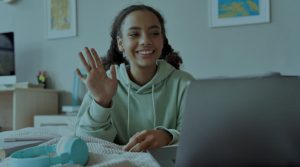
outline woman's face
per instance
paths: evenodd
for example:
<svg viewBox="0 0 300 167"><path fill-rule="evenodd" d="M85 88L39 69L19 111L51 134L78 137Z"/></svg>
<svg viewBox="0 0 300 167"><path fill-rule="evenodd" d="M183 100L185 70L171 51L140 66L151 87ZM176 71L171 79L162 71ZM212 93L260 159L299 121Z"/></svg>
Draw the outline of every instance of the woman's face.
<svg viewBox="0 0 300 167"><path fill-rule="evenodd" d="M161 29L161 25L156 15L149 11L145 10L141 10L139 11L135 11L127 15L123 22L121 29L122 37L118 37L118 45L119 49L128 59L131 67L138 68L145 68L152 67L152 68L156 66L156 61L160 56L162 51L164 35L162 33Z"/></svg>

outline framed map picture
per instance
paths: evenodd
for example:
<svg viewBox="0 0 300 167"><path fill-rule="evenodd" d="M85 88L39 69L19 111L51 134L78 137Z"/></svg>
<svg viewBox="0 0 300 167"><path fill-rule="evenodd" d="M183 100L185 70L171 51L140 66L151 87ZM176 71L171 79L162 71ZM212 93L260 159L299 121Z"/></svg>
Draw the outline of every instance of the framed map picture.
<svg viewBox="0 0 300 167"><path fill-rule="evenodd" d="M241 25L259 23L266 23L270 22L270 1L268 0L209 0L209 4L210 12L209 16L210 27L219 27L226 26Z"/></svg>
<svg viewBox="0 0 300 167"><path fill-rule="evenodd" d="M46 0L47 24L48 39L62 38L76 36L76 0Z"/></svg>

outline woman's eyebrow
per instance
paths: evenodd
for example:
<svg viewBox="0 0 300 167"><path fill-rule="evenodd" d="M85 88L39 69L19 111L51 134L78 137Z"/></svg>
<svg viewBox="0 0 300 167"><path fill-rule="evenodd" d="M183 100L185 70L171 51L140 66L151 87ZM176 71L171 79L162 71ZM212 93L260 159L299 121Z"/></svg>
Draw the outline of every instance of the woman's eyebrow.
<svg viewBox="0 0 300 167"><path fill-rule="evenodd" d="M160 29L160 26L156 25L152 25L154 26L151 26L147 29Z"/></svg>
<svg viewBox="0 0 300 167"><path fill-rule="evenodd" d="M142 28L138 27L130 27L129 26L128 31L133 30L140 30Z"/></svg>
<svg viewBox="0 0 300 167"><path fill-rule="evenodd" d="M135 30L139 30L142 28L140 27L130 27L129 26L128 31ZM160 29L160 26L156 25L153 25L148 28L149 29Z"/></svg>

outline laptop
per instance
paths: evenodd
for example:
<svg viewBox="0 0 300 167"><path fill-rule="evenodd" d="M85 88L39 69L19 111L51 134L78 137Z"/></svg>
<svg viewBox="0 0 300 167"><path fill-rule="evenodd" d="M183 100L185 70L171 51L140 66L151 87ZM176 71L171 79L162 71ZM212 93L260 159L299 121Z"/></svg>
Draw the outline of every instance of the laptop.
<svg viewBox="0 0 300 167"><path fill-rule="evenodd" d="M176 153L178 145L167 145L169 146L160 147L162 148L157 148L149 150L149 152L158 163L160 166L165 167L174 167L175 165L176 157Z"/></svg>
<svg viewBox="0 0 300 167"><path fill-rule="evenodd" d="M186 105L184 116L184 122L180 140L176 155L175 167L194 166L295 166L300 166L300 78L294 77L281 77L247 78L197 80L192 82L188 89Z"/></svg>

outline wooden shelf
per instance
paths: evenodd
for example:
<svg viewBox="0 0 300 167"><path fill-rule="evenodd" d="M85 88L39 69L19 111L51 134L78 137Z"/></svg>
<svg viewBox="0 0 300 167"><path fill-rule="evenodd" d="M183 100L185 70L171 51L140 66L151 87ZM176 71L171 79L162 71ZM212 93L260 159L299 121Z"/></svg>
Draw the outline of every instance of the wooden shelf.
<svg viewBox="0 0 300 167"><path fill-rule="evenodd" d="M26 127L30 127L33 126L33 116L38 114L41 115L58 114L58 91L49 89L31 88L14 88L8 87L10 88L0 88L0 126L2 131L9 130L14 130Z"/></svg>

